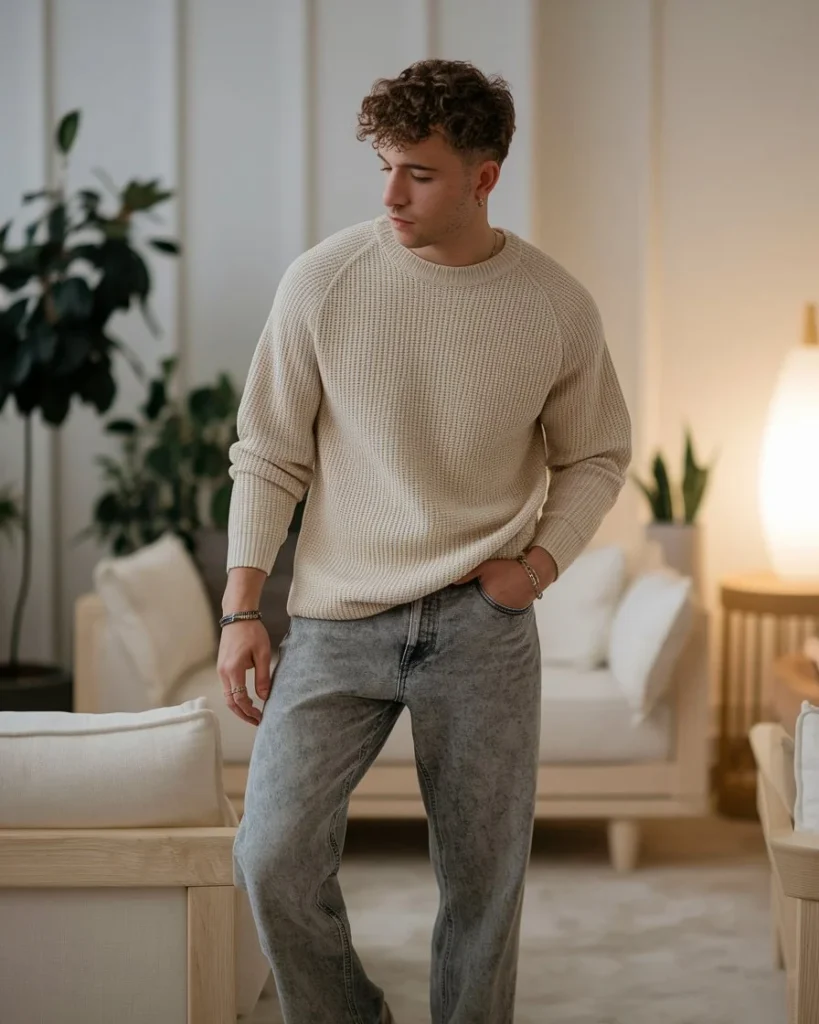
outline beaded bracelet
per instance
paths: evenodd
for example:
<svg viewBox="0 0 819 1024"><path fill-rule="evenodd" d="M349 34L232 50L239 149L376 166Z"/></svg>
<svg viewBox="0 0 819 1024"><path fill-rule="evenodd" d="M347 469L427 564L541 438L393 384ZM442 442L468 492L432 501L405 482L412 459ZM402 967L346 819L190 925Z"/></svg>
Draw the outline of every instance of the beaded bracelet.
<svg viewBox="0 0 819 1024"><path fill-rule="evenodd" d="M253 620L261 620L262 616L259 610L249 610L247 611L241 611L224 615L220 618L219 623L220 629L226 625L236 621Z"/></svg>
<svg viewBox="0 0 819 1024"><path fill-rule="evenodd" d="M523 566L526 570L529 576L536 593L537 600L543 597L543 592L540 586L539 578L536 572L523 555L518 555L517 559Z"/></svg>

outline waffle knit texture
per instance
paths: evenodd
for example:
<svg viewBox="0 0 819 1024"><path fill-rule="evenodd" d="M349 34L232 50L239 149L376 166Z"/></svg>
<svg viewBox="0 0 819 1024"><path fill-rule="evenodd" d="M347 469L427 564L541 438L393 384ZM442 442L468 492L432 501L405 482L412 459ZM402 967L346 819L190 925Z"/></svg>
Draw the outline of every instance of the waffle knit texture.
<svg viewBox="0 0 819 1024"><path fill-rule="evenodd" d="M230 448L232 487L227 567L248 566L271 572L298 503L308 491L287 606L288 615L341 620L370 616L442 589L489 558L514 558L536 544L550 552L561 575L592 538L622 488L631 455L631 422L608 350L597 306L585 288L555 261L508 229L504 248L489 260L459 268L431 263L400 244L386 214L338 232L302 254L285 270L253 356L238 412L238 439Z"/></svg>

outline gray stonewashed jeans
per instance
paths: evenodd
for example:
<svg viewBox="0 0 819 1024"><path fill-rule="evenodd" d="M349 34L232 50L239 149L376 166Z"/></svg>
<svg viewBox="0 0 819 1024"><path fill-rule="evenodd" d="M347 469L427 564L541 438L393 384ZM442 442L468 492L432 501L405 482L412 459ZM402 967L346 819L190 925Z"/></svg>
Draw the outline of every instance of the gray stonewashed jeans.
<svg viewBox="0 0 819 1024"><path fill-rule="evenodd" d="M430 994L432 1024L510 1024L513 1020L523 889L531 847L540 733L540 646L533 607L520 611L497 605L474 579L369 617L343 621L292 617L252 750L243 816L234 845L234 882L248 893L264 953L271 964L286 1024L378 1024L385 994L366 974L353 945L347 913L337 877L345 838L349 796L383 746L404 706L410 711L418 776L429 825L431 858L441 895L433 933Z"/></svg>

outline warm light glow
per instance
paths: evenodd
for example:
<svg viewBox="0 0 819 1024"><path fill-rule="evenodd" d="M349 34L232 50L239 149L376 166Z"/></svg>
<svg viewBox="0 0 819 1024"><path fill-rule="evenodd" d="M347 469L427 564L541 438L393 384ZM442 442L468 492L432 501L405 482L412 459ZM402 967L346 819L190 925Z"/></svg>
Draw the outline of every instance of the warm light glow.
<svg viewBox="0 0 819 1024"><path fill-rule="evenodd" d="M759 494L762 523L769 554L775 571L785 578L819 578L819 345L806 344L789 352L779 377L769 410L760 463Z"/></svg>

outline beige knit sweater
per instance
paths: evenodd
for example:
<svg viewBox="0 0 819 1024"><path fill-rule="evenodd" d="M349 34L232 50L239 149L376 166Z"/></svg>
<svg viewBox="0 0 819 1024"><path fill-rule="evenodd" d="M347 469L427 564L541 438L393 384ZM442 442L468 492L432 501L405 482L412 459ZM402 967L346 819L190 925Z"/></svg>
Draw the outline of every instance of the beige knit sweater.
<svg viewBox="0 0 819 1024"><path fill-rule="evenodd" d="M370 616L443 588L488 558L513 558L535 543L551 553L561 574L589 542L622 488L631 453L630 420L608 351L597 307L588 292L560 265L508 229L503 249L491 259L462 268L428 262L400 244L386 215L337 232L296 259L284 274L252 360L238 415L238 441L230 447L232 491L227 568L250 565L270 574L297 505L309 488L287 607L288 615L341 620Z"/></svg>

